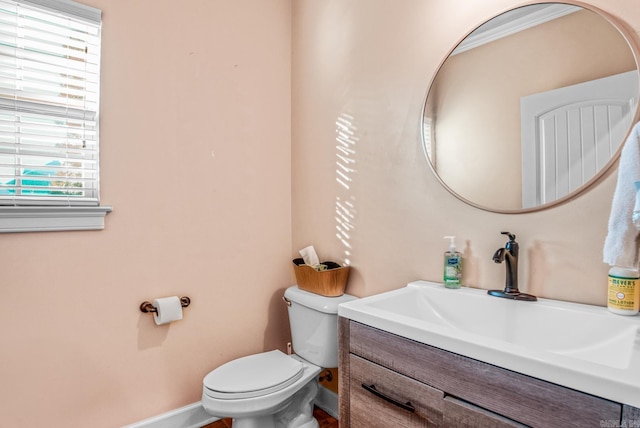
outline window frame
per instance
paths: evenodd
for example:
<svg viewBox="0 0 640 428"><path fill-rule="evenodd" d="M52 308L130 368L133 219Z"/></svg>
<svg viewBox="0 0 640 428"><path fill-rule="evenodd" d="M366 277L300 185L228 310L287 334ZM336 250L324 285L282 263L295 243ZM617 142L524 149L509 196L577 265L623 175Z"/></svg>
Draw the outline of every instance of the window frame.
<svg viewBox="0 0 640 428"><path fill-rule="evenodd" d="M41 201L34 205L0 206L0 233L58 231L85 230L99 230L104 229L104 217L113 210L111 206L100 205L99 196L100 169L98 165L96 172L98 185L96 189L97 195L97 205L60 205L60 201ZM101 10L69 0L12 0L18 3L70 16L101 25ZM99 108L96 123L99 123ZM97 141L99 154L99 136ZM99 124L97 130L99 134Z"/></svg>

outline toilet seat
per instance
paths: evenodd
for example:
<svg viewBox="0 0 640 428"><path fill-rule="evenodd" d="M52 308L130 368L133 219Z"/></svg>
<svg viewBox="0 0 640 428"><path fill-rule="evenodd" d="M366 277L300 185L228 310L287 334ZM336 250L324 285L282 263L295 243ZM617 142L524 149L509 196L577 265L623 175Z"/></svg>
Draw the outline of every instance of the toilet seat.
<svg viewBox="0 0 640 428"><path fill-rule="evenodd" d="M304 369L304 364L278 350L242 357L224 364L211 372L203 379L205 394L211 397L221 399L234 399L258 397L278 391L294 383L302 377Z"/></svg>

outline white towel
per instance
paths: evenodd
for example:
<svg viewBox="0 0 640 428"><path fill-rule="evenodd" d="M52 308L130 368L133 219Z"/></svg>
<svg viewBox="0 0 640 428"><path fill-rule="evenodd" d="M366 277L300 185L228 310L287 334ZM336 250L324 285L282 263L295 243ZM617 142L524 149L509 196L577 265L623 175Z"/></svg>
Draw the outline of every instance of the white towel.
<svg viewBox="0 0 640 428"><path fill-rule="evenodd" d="M608 233L604 243L603 256L603 261L609 265L637 269L638 267L638 238L639 232L632 220L632 214L636 198L634 182L640 180L640 121L633 128L622 149L620 157L617 184L613 198L608 227Z"/></svg>

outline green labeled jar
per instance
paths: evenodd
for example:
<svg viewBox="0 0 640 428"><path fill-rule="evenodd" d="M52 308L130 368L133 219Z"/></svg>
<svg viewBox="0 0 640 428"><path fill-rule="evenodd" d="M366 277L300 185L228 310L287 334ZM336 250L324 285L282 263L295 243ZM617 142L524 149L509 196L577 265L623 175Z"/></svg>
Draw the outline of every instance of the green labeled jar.
<svg viewBox="0 0 640 428"><path fill-rule="evenodd" d="M640 272L636 269L623 268L614 266L609 270L608 279L608 297L607 306L610 312L620 315L634 315L638 314L640 305Z"/></svg>

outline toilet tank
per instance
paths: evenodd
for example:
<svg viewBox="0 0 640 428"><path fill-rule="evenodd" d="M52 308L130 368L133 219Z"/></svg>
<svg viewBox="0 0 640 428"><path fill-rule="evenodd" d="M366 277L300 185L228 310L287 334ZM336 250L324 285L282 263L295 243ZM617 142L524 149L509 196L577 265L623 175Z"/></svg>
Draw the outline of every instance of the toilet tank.
<svg viewBox="0 0 640 428"><path fill-rule="evenodd" d="M289 303L288 310L293 349L296 354L307 361L324 368L338 367L338 337L337 332L338 304L356 299L356 297L347 294L337 297L327 297L301 290L296 286L292 286L286 289L284 297Z"/></svg>

